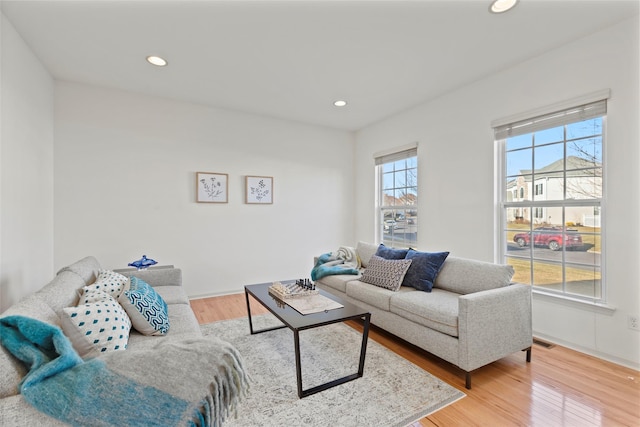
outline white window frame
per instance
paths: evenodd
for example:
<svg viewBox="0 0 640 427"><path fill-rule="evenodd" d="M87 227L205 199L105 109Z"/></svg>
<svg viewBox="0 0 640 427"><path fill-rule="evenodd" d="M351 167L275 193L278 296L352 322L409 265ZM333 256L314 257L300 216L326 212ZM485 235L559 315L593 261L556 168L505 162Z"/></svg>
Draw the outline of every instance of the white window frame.
<svg viewBox="0 0 640 427"><path fill-rule="evenodd" d="M416 188L416 199L418 196L418 142L380 152L374 154L375 172L376 181L375 190L376 194L375 201L375 230L376 241L387 244L386 246L407 248L411 246L415 247L417 243L418 226L417 221L419 217L417 199L415 204L393 205L384 205L383 165L397 161L414 157L416 158L415 178L416 180L414 187ZM416 213L414 223L410 225L411 229L415 231L415 239L407 239L405 234L405 238L399 239L395 236L390 239L385 239L384 219L385 217L384 213L390 210L409 210ZM405 227L409 227L409 217L405 216L406 223L401 226ZM393 235L395 230L387 230L387 234ZM393 244L393 242L402 243L402 245Z"/></svg>
<svg viewBox="0 0 640 427"><path fill-rule="evenodd" d="M509 202L506 188L507 174L505 162L506 150L506 140L509 136L528 133L551 128L564 124L585 120L584 118L576 119L566 118L573 114L584 114L588 117L590 113L580 112L581 106L597 105L589 108L601 108L604 100L604 111L593 110L597 112L591 117L602 117L602 157L603 181L602 194L599 199L576 200L568 199L556 201L548 201L538 204L534 201L527 201L527 209L535 210L539 207L545 211L550 205L563 208L579 205L583 206L592 204L602 219L605 206L606 160L605 156L606 136L606 102L610 95L610 90L603 90L544 108L494 121L490 124L494 128L496 145L496 233L498 240L496 247L496 259L502 263L508 263L507 248L507 220L506 215L508 207L517 208L522 206L518 197ZM605 224L601 221L600 234L601 245L600 270L600 295L593 297L567 292L563 283L563 291L551 292L546 291L539 287L533 285L534 292L570 300L576 300L601 305L606 305L605 255ZM563 255L562 261L563 272L566 260ZM567 225L563 217L563 226ZM534 260L533 251L530 260ZM530 216L534 216L534 212L530 212ZM549 189L543 188L544 193ZM531 189L535 192L535 187Z"/></svg>

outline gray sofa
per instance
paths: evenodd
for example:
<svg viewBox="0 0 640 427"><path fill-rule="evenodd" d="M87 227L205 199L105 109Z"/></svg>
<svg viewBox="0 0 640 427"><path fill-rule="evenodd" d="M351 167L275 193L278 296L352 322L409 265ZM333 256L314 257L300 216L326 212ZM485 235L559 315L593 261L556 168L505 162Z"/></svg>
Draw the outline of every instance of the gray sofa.
<svg viewBox="0 0 640 427"><path fill-rule="evenodd" d="M61 325L60 311L65 307L75 306L79 299L79 290L84 286L93 283L96 279L100 265L94 257L87 257L60 270L52 281L37 292L28 296L2 313L0 317L19 315L34 318L57 326ZM158 341L174 337L202 336L196 317L190 307L188 298L182 286L182 274L180 269L169 267L137 271L133 269L118 270L124 275L134 274L139 278L151 285L167 304L170 324L169 332L163 336L149 336L140 334L132 328L129 336L127 352L147 348L158 343ZM0 345L0 425L5 426L40 425L52 426L67 425L38 411L29 405L19 393L18 384L27 372L24 366L7 351L4 347Z"/></svg>
<svg viewBox="0 0 640 427"><path fill-rule="evenodd" d="M471 389L471 371L518 351L526 351L526 362L531 360L532 327L531 290L529 286L510 283L514 271L511 266L490 263L454 257L449 255L437 275L430 293L405 286L393 291L361 281L362 275L341 274L324 276L315 282L318 287L358 305L365 307L372 313L371 323L461 368L466 374L466 387ZM377 245L359 242L355 249L364 269L378 248Z"/></svg>

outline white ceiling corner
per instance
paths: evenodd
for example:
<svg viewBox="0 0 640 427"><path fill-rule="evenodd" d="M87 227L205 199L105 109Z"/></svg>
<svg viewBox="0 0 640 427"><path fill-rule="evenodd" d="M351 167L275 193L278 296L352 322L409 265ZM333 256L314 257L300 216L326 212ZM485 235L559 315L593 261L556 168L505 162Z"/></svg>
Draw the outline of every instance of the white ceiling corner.
<svg viewBox="0 0 640 427"><path fill-rule="evenodd" d="M521 0L512 11L499 15L488 13L490 0L361 1L212 1L137 1L63 0L35 1L2 0L2 12L56 79L90 84L345 130L355 130L566 43L588 35L638 14L638 1L630 0ZM156 68L144 61L147 55L161 55L170 62L168 67ZM348 107L336 108L332 103L338 99L348 100Z"/></svg>

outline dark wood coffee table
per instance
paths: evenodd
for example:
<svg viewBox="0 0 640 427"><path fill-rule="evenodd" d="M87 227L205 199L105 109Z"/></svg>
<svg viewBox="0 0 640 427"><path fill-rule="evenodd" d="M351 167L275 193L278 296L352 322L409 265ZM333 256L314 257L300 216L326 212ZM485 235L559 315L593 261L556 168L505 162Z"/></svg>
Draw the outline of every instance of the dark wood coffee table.
<svg viewBox="0 0 640 427"><path fill-rule="evenodd" d="M322 312L303 315L268 292L272 282L245 286L245 294L250 330L251 334L257 334L287 327L293 331L295 352L298 396L302 398L341 384L354 380L363 376L365 358L371 314L363 308L343 300L322 290L318 290L320 294L342 304L342 308L335 309ZM358 372L305 390L302 386L302 374L299 335L300 331L354 319L360 319L364 321L364 325L360 355ZM283 325L254 331L249 300L249 294L284 324ZM290 283L295 281L284 281L281 283Z"/></svg>

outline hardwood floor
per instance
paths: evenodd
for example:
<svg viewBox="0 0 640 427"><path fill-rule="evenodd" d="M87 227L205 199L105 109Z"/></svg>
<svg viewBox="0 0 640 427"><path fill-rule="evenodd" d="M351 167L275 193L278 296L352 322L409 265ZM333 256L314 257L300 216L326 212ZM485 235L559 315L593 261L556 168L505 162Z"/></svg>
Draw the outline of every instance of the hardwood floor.
<svg viewBox="0 0 640 427"><path fill-rule="evenodd" d="M466 397L414 423L411 427L456 426L542 426L546 427L561 426L625 426L640 427L640 372L595 358L560 346L549 348L534 344L531 363L525 363L525 352L515 354L474 371L472 377L472 390L464 388L464 374L460 369L373 326L369 337L451 385L466 393ZM191 305L200 324L247 316L244 293L211 298L192 300ZM251 299L252 314L265 313L265 309ZM362 330L361 325L356 322L347 322L354 328Z"/></svg>

